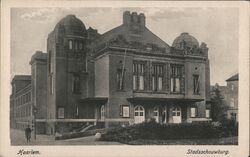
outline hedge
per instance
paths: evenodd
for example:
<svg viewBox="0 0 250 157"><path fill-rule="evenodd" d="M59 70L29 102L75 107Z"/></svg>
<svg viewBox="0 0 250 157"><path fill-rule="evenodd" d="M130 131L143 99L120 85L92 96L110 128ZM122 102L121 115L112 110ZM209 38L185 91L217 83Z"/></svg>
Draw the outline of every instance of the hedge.
<svg viewBox="0 0 250 157"><path fill-rule="evenodd" d="M126 127L119 127L108 130L107 132L103 134L100 140L107 141L116 141L126 143L126 142L141 139L147 139L151 140L152 139L157 140L157 139L161 140L174 139L203 139L216 138L228 136L229 129L225 126L219 125L220 126L215 126L211 123L207 122L199 123L174 124L161 124L157 123L154 121L149 121L151 122L146 122Z"/></svg>

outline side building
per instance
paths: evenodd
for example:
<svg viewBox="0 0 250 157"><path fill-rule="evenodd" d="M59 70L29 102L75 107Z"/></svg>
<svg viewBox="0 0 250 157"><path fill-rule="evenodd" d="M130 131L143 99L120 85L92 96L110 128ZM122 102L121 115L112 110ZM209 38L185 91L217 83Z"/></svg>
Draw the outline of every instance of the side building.
<svg viewBox="0 0 250 157"><path fill-rule="evenodd" d="M227 90L225 94L225 98L229 107L227 113L227 118L229 119L233 119L237 121L238 123L238 95L239 79L239 74L236 74L226 80L227 84Z"/></svg>
<svg viewBox="0 0 250 157"><path fill-rule="evenodd" d="M35 126L36 128L35 130L37 134L45 134L45 128L47 105L47 88L46 83L47 85L46 74L47 54L37 51L32 57L30 62L31 66L31 75L17 75L13 78L11 83L12 85L12 93L10 97L10 123L11 128L19 129L23 130L29 125L33 130Z"/></svg>
<svg viewBox="0 0 250 157"><path fill-rule="evenodd" d="M239 78L239 74L235 74L226 80L227 84L226 86L219 86L217 83L215 86L211 86L211 97L213 97L214 93L214 89L216 88L219 90L222 97L223 101L228 107L228 108L225 114L227 118L228 119L232 119L237 121L238 123L238 96Z"/></svg>

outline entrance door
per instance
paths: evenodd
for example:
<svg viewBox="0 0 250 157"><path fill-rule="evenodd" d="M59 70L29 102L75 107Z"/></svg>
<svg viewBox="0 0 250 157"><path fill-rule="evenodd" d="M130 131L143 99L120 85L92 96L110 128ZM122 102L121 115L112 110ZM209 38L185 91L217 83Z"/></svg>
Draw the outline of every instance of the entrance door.
<svg viewBox="0 0 250 157"><path fill-rule="evenodd" d="M181 108L179 107L174 107L172 114L173 112L173 123L181 123Z"/></svg>
<svg viewBox="0 0 250 157"><path fill-rule="evenodd" d="M167 107L165 106L163 107L162 108L162 114L161 115L162 119L162 123L167 123Z"/></svg>
<svg viewBox="0 0 250 157"><path fill-rule="evenodd" d="M145 121L145 111L143 107L141 106L135 106L134 112L135 110L134 115L135 123L143 123L141 122Z"/></svg>
<svg viewBox="0 0 250 157"><path fill-rule="evenodd" d="M160 107L156 106L154 107L154 111L153 115L154 113L154 118L157 123L159 122L159 108Z"/></svg>

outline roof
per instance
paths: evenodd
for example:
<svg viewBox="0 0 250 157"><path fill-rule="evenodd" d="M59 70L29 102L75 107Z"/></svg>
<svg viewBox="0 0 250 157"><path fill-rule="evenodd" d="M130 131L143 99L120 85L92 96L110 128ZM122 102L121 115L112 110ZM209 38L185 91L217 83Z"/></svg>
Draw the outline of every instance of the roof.
<svg viewBox="0 0 250 157"><path fill-rule="evenodd" d="M198 48L199 47L199 43L197 39L185 32L184 33L180 33L182 34L176 38L173 42L172 46L178 49L181 49L182 46L180 45L183 44L181 43L186 44L184 45L191 48L196 47Z"/></svg>
<svg viewBox="0 0 250 157"><path fill-rule="evenodd" d="M128 23L124 23L119 26L114 28L109 31L108 31L101 35L93 42L91 47L97 47L112 40L112 39L116 39L119 36L123 36L125 40L129 43L138 42L142 43L143 45L150 44L154 44L160 47L165 48L170 51L170 46L165 42L148 29L145 25L140 25L140 23L132 23L126 24ZM141 14L137 16L142 16ZM134 14L136 13L131 13ZM133 15L136 16L138 15Z"/></svg>
<svg viewBox="0 0 250 157"><path fill-rule="evenodd" d="M47 53L43 53L42 51L35 51L37 52L33 55L32 55L31 59L30 64L33 64L35 60L46 61L47 59Z"/></svg>
<svg viewBox="0 0 250 157"><path fill-rule="evenodd" d="M86 28L82 21L79 19L75 17L77 16L73 15L67 15L67 16L60 20L56 25L54 29L55 32L58 33L64 33L68 35L70 35L85 36L86 34Z"/></svg>
<svg viewBox="0 0 250 157"><path fill-rule="evenodd" d="M26 79L27 81L31 80L31 75L15 75L13 79L12 80L12 81L23 80L25 81Z"/></svg>
<svg viewBox="0 0 250 157"><path fill-rule="evenodd" d="M238 81L239 79L239 74L238 73L234 75L226 80L227 81Z"/></svg>

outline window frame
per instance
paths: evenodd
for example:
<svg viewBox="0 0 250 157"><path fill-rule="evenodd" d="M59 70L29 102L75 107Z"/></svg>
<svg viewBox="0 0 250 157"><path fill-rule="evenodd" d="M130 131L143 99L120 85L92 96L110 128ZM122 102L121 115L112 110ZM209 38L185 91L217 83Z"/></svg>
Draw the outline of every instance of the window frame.
<svg viewBox="0 0 250 157"><path fill-rule="evenodd" d="M57 115L58 119L64 119L65 117L65 111L64 107L58 107L57 111Z"/></svg>
<svg viewBox="0 0 250 157"><path fill-rule="evenodd" d="M74 48L73 44L73 40L71 38L68 42L68 44L69 50L73 50L73 46Z"/></svg>
<svg viewBox="0 0 250 157"><path fill-rule="evenodd" d="M200 75L196 74L194 74L193 77L193 94L195 95L199 95L200 93ZM197 87L196 85L197 82Z"/></svg>
<svg viewBox="0 0 250 157"><path fill-rule="evenodd" d="M152 63L151 80L151 90L154 91L163 91L163 87L164 73L164 66L166 66L162 63ZM161 78L161 82L160 80Z"/></svg>
<svg viewBox="0 0 250 157"><path fill-rule="evenodd" d="M181 90L181 86L183 79L182 81L183 75L184 65L178 64L170 64L170 90L171 93L182 93L183 91ZM178 86L176 85L177 83L178 81Z"/></svg>
<svg viewBox="0 0 250 157"><path fill-rule="evenodd" d="M132 71L133 75L133 91L144 91L145 89L145 83L146 71L145 73L146 65L146 61L133 61L133 67Z"/></svg>
<svg viewBox="0 0 250 157"><path fill-rule="evenodd" d="M210 109L206 109L205 112L205 116L206 118L210 118L210 111L211 113Z"/></svg>
<svg viewBox="0 0 250 157"><path fill-rule="evenodd" d="M72 93L79 94L81 90L81 85L80 81L81 79L79 74L77 74L73 73L72 76Z"/></svg>
<svg viewBox="0 0 250 157"><path fill-rule="evenodd" d="M125 81L124 81L126 69L124 69L123 75L122 72L123 69L122 68L118 68L117 71L117 82L116 80L117 84L117 90L122 91L124 91L125 87ZM122 80L122 84L121 82Z"/></svg>

